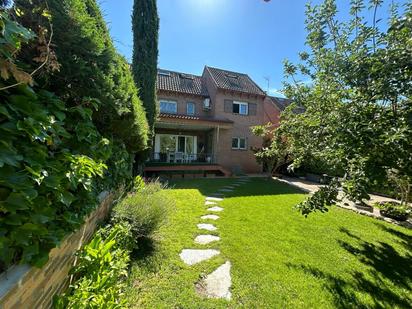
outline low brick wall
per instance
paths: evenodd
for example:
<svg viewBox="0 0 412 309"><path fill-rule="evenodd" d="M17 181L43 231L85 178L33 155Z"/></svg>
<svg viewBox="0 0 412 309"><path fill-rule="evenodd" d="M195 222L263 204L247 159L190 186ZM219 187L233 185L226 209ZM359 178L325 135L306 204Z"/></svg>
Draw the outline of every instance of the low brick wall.
<svg viewBox="0 0 412 309"><path fill-rule="evenodd" d="M52 307L53 296L63 291L68 287L70 278L68 274L74 263L75 259L74 253L85 243L89 241L93 235L99 222L106 218L110 210L113 200L113 194L108 194L104 198L99 206L86 220L82 227L77 231L69 235L64 239L59 247L53 249L50 253L49 261L41 268L37 268L26 265L20 265L11 267L8 271L0 275L0 309L19 308L48 308Z"/></svg>

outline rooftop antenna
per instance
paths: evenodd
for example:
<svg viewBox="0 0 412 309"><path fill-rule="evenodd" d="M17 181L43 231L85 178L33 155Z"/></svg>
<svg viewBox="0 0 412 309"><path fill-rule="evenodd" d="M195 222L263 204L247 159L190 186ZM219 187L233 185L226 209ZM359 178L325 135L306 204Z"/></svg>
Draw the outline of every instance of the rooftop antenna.
<svg viewBox="0 0 412 309"><path fill-rule="evenodd" d="M270 77L268 76L264 76L264 78L267 82L267 94L269 94L270 86Z"/></svg>

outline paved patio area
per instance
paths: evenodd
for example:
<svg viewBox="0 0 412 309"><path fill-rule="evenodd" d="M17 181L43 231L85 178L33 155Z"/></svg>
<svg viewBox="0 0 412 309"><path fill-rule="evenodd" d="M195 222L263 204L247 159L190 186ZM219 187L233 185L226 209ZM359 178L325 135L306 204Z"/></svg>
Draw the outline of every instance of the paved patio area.
<svg viewBox="0 0 412 309"><path fill-rule="evenodd" d="M337 206L354 211L360 214L372 217L409 228L412 228L412 219L407 219L409 220L403 222L388 218L381 215L379 209L374 207L372 211L365 210L357 208L353 202L347 199L343 199L342 202L338 203ZM304 191L309 193L313 193L319 189L322 185L318 183L308 181L303 179L291 177L283 176L282 178L274 177L273 178L279 181L284 182L288 184L296 187ZM366 203L371 206L378 202L391 201L397 201L397 200L390 198L372 194L370 194L371 199ZM338 197L341 198L343 197L343 192L340 191Z"/></svg>

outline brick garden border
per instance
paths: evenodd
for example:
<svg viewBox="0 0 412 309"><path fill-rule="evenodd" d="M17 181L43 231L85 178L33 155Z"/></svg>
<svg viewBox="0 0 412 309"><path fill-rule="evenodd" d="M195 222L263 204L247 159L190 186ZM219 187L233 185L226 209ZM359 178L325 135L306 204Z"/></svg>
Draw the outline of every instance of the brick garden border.
<svg viewBox="0 0 412 309"><path fill-rule="evenodd" d="M92 212L87 218L81 228L75 232L65 237L60 246L51 250L48 262L41 268L30 267L29 265L17 265L13 266L0 275L0 309L29 308L51 308L53 303L53 296L63 291L68 287L70 280L69 271L73 266L75 262L75 252L91 239L99 223L107 217L111 208L114 196L108 193L104 193L101 197L101 202L97 209Z"/></svg>

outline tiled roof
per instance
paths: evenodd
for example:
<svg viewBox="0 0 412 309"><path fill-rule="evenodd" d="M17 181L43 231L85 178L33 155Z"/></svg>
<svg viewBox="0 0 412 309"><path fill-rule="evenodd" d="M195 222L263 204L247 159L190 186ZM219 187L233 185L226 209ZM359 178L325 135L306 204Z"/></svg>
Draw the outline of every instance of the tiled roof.
<svg viewBox="0 0 412 309"><path fill-rule="evenodd" d="M225 118L209 117L203 117L188 115L180 114L176 114L160 113L159 117L160 116L162 118L170 118L188 120L199 120L204 121L217 122L232 123L234 122L230 120Z"/></svg>
<svg viewBox="0 0 412 309"><path fill-rule="evenodd" d="M273 103L280 111L284 111L293 101L290 99L277 97L269 96L269 97ZM300 113L304 112L305 109L302 107L296 107L294 110L295 113Z"/></svg>
<svg viewBox="0 0 412 309"><path fill-rule="evenodd" d="M212 77L218 88L252 94L265 95L265 94L259 86L246 74L234 72L229 71L210 67L206 66L206 70L208 70Z"/></svg>
<svg viewBox="0 0 412 309"><path fill-rule="evenodd" d="M270 98L277 108L281 111L285 110L285 108L291 104L293 100L284 98L270 96Z"/></svg>
<svg viewBox="0 0 412 309"><path fill-rule="evenodd" d="M159 69L157 76L157 81L156 86L158 90L170 91L190 94L204 96L208 96L208 93L201 76L197 76L195 75Z"/></svg>

